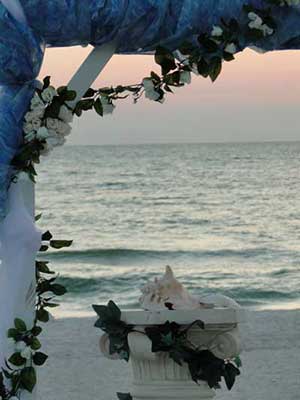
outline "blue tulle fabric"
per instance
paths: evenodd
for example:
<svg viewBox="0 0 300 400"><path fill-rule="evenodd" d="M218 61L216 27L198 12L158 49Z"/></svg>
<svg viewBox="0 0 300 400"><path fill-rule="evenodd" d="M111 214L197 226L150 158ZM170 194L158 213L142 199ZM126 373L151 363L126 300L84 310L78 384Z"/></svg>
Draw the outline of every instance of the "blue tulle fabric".
<svg viewBox="0 0 300 400"><path fill-rule="evenodd" d="M174 50L186 39L193 39L197 34L211 29L213 24L218 24L220 17L241 19L243 5L247 3L259 7L266 6L263 0L100 0L20 0L29 24L23 25L15 20L0 2L0 217L5 214L5 201L10 172L9 164L16 153L22 140L22 121L34 89L34 82L39 72L42 63L45 46L66 46L91 44L97 46L115 40L117 44L117 53L143 53L152 51L160 44ZM244 47L255 44L266 50L300 49L300 7L276 7L275 16L280 23L276 34L258 43L243 43Z"/></svg>

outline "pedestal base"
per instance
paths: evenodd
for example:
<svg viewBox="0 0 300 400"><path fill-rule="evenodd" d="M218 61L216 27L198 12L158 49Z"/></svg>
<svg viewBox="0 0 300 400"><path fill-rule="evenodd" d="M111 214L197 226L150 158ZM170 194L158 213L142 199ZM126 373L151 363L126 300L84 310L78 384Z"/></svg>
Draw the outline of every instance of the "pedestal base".
<svg viewBox="0 0 300 400"><path fill-rule="evenodd" d="M146 383L142 384L138 383L133 383L133 387L131 393L134 400L197 400L201 399L206 400L213 399L215 396L215 392L209 388L207 384L204 381L203 384L197 385L193 382L179 381L173 382L175 381L166 382L168 381L153 381L150 383Z"/></svg>

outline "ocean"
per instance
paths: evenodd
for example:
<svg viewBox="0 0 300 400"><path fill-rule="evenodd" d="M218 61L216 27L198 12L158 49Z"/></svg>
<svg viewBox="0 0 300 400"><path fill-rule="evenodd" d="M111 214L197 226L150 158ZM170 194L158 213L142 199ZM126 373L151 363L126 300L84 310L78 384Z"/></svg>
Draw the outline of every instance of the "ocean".
<svg viewBox="0 0 300 400"><path fill-rule="evenodd" d="M244 306L259 309L300 309L300 143L208 144L167 144L112 146L65 146L54 151L38 168L37 201L37 212L44 214L38 225L44 230L50 230L57 239L74 239L73 247L62 251L53 251L39 258L49 260L59 275L59 281L67 286L68 294L64 297L59 313L65 316L93 315L91 304L103 304L112 299L125 308L137 308L140 287L149 279L163 273L166 265L170 265L179 279L194 294L220 293L234 298Z"/></svg>

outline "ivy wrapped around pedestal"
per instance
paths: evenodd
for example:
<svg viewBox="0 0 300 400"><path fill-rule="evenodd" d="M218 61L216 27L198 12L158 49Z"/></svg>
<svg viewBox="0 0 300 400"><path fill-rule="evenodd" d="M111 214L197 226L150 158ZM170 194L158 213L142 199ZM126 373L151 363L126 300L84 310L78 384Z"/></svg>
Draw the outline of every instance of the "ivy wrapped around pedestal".
<svg viewBox="0 0 300 400"><path fill-rule="evenodd" d="M210 349L200 349L191 343L188 338L188 334L192 328L196 326L205 330L205 324L198 320L187 326L183 326L173 322L167 321L162 325L157 325L146 327L144 331L138 330L135 326L126 324L121 318L121 310L113 301L109 301L108 306L100 305L92 306L99 317L94 326L101 329L108 335L110 347L109 348L110 355L118 354L120 358L129 361L130 357L130 351L128 343L128 334L132 332L138 332L145 335L151 340L153 353L163 352L168 353L170 358L177 364L181 366L187 363L191 378L196 384L200 381L205 381L210 388L219 389L223 377L229 391L231 390L240 371L241 362L238 356L233 360L223 360L215 356Z"/></svg>

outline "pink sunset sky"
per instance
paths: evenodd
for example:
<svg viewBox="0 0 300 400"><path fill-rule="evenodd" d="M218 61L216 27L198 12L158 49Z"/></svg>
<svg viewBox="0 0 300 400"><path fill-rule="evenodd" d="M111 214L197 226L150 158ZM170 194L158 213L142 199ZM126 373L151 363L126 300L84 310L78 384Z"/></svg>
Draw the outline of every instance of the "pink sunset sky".
<svg viewBox="0 0 300 400"><path fill-rule="evenodd" d="M70 144L104 144L170 142L194 142L296 140L300 138L299 116L300 94L299 68L300 64L300 52L277 52L261 55L249 50L237 56L235 61L224 64L223 72L218 81L213 84L207 79L195 76L191 85L186 88L178 89L175 95L170 94L163 105L145 100L134 106L131 100L120 102L113 115L102 119L90 112L83 117L75 120L73 133L69 140ZM114 56L94 85L96 87L140 82L152 70L160 70L154 65L152 56ZM53 85L66 85L92 48L73 47L68 49L48 49L40 76L51 75Z"/></svg>

